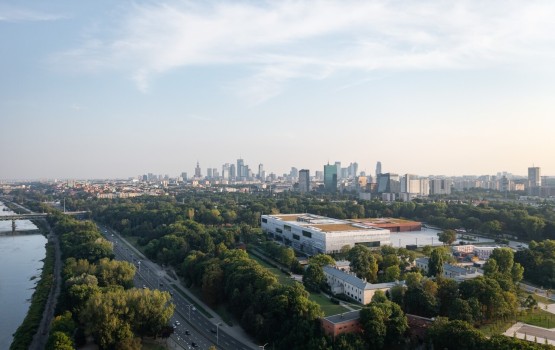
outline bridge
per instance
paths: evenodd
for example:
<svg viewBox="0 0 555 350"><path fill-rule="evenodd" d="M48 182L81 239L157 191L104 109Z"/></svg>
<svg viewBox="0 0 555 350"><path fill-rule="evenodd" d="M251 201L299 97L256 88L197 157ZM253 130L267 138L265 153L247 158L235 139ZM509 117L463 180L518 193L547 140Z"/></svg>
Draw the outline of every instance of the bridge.
<svg viewBox="0 0 555 350"><path fill-rule="evenodd" d="M50 214L46 213L30 213L28 214L16 214L0 215L0 221L3 220L7 221L8 220L13 220L11 221L20 220L25 220L42 219L48 216ZM80 216L85 215L91 213L88 211L74 211L70 212L64 212L65 215L76 216Z"/></svg>

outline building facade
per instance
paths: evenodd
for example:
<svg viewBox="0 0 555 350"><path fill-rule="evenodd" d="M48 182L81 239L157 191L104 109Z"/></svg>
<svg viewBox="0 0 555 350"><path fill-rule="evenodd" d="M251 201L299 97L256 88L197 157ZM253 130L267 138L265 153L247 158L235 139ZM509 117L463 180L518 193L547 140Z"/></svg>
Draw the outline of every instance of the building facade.
<svg viewBox="0 0 555 350"><path fill-rule="evenodd" d="M360 223L353 222L304 213L303 214L261 215L261 228L268 236L282 243L295 249L309 254L328 253L336 253L340 251L342 247L347 246L352 247L356 244L361 244L371 247L377 247L390 244L390 231L385 229L374 227Z"/></svg>

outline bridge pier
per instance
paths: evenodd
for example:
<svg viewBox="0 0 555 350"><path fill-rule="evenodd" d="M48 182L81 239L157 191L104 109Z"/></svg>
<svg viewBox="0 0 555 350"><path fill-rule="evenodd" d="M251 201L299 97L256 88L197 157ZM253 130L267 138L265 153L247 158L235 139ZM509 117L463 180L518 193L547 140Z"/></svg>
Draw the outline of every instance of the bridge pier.
<svg viewBox="0 0 555 350"><path fill-rule="evenodd" d="M12 219L12 234L15 235L16 227L16 220L14 219Z"/></svg>

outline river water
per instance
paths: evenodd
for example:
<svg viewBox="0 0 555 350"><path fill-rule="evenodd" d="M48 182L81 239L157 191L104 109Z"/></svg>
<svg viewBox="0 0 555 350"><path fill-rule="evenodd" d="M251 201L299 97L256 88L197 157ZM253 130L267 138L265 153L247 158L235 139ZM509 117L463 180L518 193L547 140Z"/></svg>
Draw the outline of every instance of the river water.
<svg viewBox="0 0 555 350"><path fill-rule="evenodd" d="M45 246L47 240L43 235L37 234L30 235L0 235L0 349L8 349L13 339L12 335L20 325L28 312L31 297L34 291L35 285L40 276L46 251ZM16 230L27 230L38 229L31 221L16 221ZM0 231L11 231L11 221L0 221ZM14 212L2 210L6 207L0 201L0 215L12 214Z"/></svg>

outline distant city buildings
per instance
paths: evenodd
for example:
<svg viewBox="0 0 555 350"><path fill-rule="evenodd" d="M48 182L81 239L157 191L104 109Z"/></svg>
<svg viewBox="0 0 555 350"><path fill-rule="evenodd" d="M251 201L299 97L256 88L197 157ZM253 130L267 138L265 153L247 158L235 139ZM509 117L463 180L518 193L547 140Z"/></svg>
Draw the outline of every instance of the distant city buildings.
<svg viewBox="0 0 555 350"><path fill-rule="evenodd" d="M337 165L333 165L327 164L328 165L324 165L324 187L327 192L336 192L337 190L338 177L337 172Z"/></svg>
<svg viewBox="0 0 555 350"><path fill-rule="evenodd" d="M303 193L310 192L311 188L310 175L310 171L307 169L303 169L299 171L299 192Z"/></svg>

